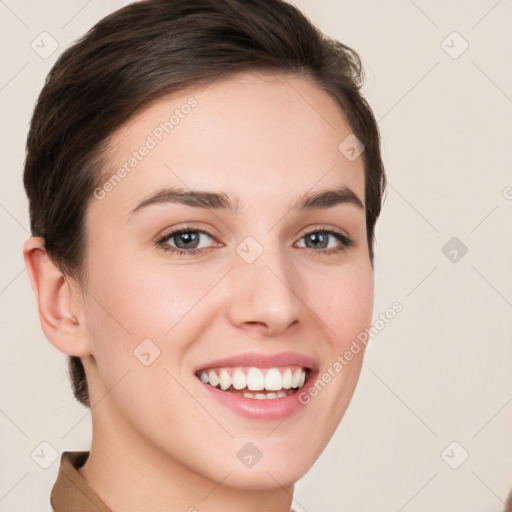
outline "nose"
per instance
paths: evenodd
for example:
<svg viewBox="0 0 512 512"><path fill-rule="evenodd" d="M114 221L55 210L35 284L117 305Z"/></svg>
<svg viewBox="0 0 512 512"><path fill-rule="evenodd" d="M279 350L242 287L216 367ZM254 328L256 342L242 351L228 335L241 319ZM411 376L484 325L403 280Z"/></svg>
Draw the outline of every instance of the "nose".
<svg viewBox="0 0 512 512"><path fill-rule="evenodd" d="M271 336L283 332L299 323L302 309L304 305L303 300L300 296L300 281L298 276L291 265L285 261L285 257L280 250L273 251L265 250L254 262L248 263L242 259L237 261L236 268L231 274L230 286L232 291L228 311L228 315L232 324L239 328L259 331L264 335Z"/></svg>
<svg viewBox="0 0 512 512"><path fill-rule="evenodd" d="M271 336L283 332L299 323L302 309L304 305L303 300L300 296L300 281L298 276L291 265L285 261L285 256L278 250L273 251L265 250L255 262L248 263L240 259L237 263L235 271L231 273L231 299L228 310L228 315L232 324L239 328L259 331L264 335Z"/></svg>

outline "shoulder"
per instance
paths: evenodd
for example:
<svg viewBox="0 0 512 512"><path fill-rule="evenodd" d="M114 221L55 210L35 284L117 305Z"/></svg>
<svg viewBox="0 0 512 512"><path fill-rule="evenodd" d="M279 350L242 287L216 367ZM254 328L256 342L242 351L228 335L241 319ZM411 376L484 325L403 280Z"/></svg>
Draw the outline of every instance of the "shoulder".
<svg viewBox="0 0 512 512"><path fill-rule="evenodd" d="M51 491L49 512L66 512L79 510L82 512L112 512L90 487L81 475L78 470L86 461L90 452L82 451L76 452L62 452L61 461L58 474L57 479Z"/></svg>

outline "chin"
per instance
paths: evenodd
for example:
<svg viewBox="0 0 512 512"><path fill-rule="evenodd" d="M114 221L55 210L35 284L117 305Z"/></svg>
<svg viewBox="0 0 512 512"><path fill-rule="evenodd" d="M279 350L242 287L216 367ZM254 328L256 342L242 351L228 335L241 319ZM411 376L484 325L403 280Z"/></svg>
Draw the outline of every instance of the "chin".
<svg viewBox="0 0 512 512"><path fill-rule="evenodd" d="M238 469L232 472L222 484L228 487L247 490L256 491L274 490L278 488L288 487L294 484L306 473L310 466L304 466L302 471L298 470L297 466L291 471L286 467L277 465L267 465L259 468L255 467L262 463L262 459L257 465L249 469Z"/></svg>

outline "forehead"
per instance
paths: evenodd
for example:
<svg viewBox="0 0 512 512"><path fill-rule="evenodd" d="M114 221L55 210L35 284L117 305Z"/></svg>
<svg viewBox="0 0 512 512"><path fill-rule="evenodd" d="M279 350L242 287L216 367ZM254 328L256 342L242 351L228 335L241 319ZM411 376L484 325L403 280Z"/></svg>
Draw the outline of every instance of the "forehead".
<svg viewBox="0 0 512 512"><path fill-rule="evenodd" d="M309 80L295 76L266 73L240 73L231 77L215 81L204 87L191 87L160 98L144 108L113 134L109 146L103 182L112 181L108 196L109 201L122 201L128 208L158 187L169 186L208 190L219 189L248 201L258 198L267 202L289 196L295 198L310 189L344 185L350 187L364 201L364 165L362 157L350 161L338 146L351 135L351 129L340 107L334 99Z"/></svg>

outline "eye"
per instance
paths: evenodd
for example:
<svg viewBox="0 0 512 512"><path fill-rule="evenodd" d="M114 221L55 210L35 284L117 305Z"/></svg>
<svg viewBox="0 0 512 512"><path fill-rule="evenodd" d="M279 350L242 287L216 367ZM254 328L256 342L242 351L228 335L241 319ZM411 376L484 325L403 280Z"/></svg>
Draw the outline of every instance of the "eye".
<svg viewBox="0 0 512 512"><path fill-rule="evenodd" d="M204 253L214 248L210 241L215 239L211 234L206 231L190 227L183 227L172 231L164 235L156 241L156 245L166 251L180 255L193 255L199 253ZM296 247L311 249L312 254L321 254L325 255L334 254L344 251L354 244L353 240L344 234L332 229L322 228L307 233L302 236L300 240L305 240L302 246L300 241L296 243Z"/></svg>
<svg viewBox="0 0 512 512"><path fill-rule="evenodd" d="M313 250L313 252L324 254L338 253L347 249L353 245L353 240L342 233L331 229L320 229L322 230L311 231L305 234L300 240L304 240L304 245L299 245L299 247L305 247Z"/></svg>
<svg viewBox="0 0 512 512"><path fill-rule="evenodd" d="M206 231L192 228L181 228L166 234L157 241L157 245L164 250L183 255L195 254L199 252L203 252L212 246L205 246L201 244L207 243L209 238L213 240L213 236Z"/></svg>

